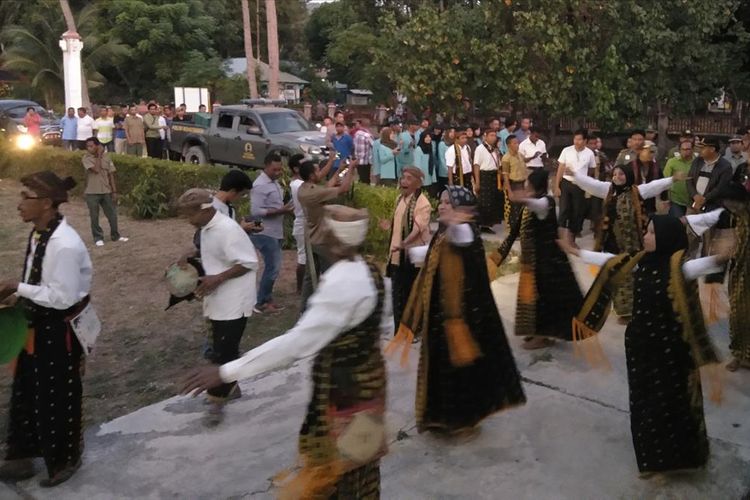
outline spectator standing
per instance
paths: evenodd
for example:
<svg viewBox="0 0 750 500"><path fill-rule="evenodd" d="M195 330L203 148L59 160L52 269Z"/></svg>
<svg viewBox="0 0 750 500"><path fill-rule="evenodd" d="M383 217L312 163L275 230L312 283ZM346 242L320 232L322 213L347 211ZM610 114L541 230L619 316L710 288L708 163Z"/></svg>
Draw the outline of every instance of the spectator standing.
<svg viewBox="0 0 750 500"><path fill-rule="evenodd" d="M33 107L28 107L26 114L24 118L24 124L27 129L27 133L37 138L41 138L41 117L36 111Z"/></svg>
<svg viewBox="0 0 750 500"><path fill-rule="evenodd" d="M164 149L166 153L165 155L166 159L171 159L175 160L174 154L171 150L171 126L173 122L174 116L174 111L172 106L165 106L164 108L162 117L164 118L165 122L165 128L164 130L165 134ZM179 162L179 157L175 159Z"/></svg>
<svg viewBox="0 0 750 500"><path fill-rule="evenodd" d="M499 144L500 152L503 155L508 152L507 145L507 139L509 135L514 134L517 127L517 123L515 119L511 118L508 118L505 123L505 127L500 130L498 140Z"/></svg>
<svg viewBox="0 0 750 500"><path fill-rule="evenodd" d="M163 112L159 112L158 121L160 127L159 132L161 143L161 150L162 152L159 158L162 159L164 158L164 150L168 151L168 144L167 137L168 127L167 120Z"/></svg>
<svg viewBox="0 0 750 500"><path fill-rule="evenodd" d="M87 109L83 107L78 108L77 133L76 139L77 141L77 148L81 150L86 149L86 140L89 138L94 136L94 120L91 116L87 114Z"/></svg>
<svg viewBox="0 0 750 500"><path fill-rule="evenodd" d="M120 154L125 154L127 151L127 139L124 127L126 106L121 106L115 116L113 116L114 134L114 141L115 153Z"/></svg>
<svg viewBox="0 0 750 500"><path fill-rule="evenodd" d="M293 236L295 240L297 252L296 282L298 295L302 293L302 287L305 275L307 256L306 257L305 226L306 224L304 210L299 201L298 194L300 186L304 183L300 175L300 170L301 164L304 159L304 155L300 154L295 154L290 158L288 163L292 176L289 185L292 201L294 208Z"/></svg>
<svg viewBox="0 0 750 500"><path fill-rule="evenodd" d="M531 132L531 122L530 118L525 117L521 118L520 127L512 133L518 137L519 145L523 143L530 136Z"/></svg>
<svg viewBox="0 0 750 500"><path fill-rule="evenodd" d="M97 247L104 246L104 234L99 222L99 209L102 208L110 226L110 234L112 241L127 242L128 238L122 237L118 231L117 210L117 191L115 175L116 169L107 151L97 138L93 137L86 140L86 152L82 159L86 174L86 187L84 193L90 216L91 228L93 238Z"/></svg>
<svg viewBox="0 0 750 500"><path fill-rule="evenodd" d="M479 175L478 169L474 172L471 149L467 143L468 139L466 129L456 130L456 137L452 146L446 149L445 154L445 162L448 172L448 185L455 185L465 187L473 192L473 186L480 184L474 181L474 177Z"/></svg>
<svg viewBox="0 0 750 500"><path fill-rule="evenodd" d="M354 149L354 156L357 160L358 164L357 168L360 182L365 183L372 183L371 172L371 168L373 161L373 140L372 136L368 130L360 125L362 124L359 121L357 130L353 137Z"/></svg>
<svg viewBox="0 0 750 500"><path fill-rule="evenodd" d="M160 123L158 107L154 102L148 104L148 112L143 118L143 124L145 131L145 139L148 157L161 159L163 150L162 141L163 126Z"/></svg>
<svg viewBox="0 0 750 500"><path fill-rule="evenodd" d="M689 173L693 160L693 144L692 140L684 140L680 145L680 156L669 158L665 166L664 173L664 177L671 177L678 172L683 172L687 175ZM669 191L669 199L670 203L669 214L675 217L682 217L686 215L690 199L689 197L685 180L674 182Z"/></svg>
<svg viewBox="0 0 750 500"><path fill-rule="evenodd" d="M492 127L485 130L483 144L477 147L473 159L475 166L479 169L478 202L478 223L483 231L492 232L491 226L499 223L501 216L502 182L500 167L501 159L497 145L497 133Z"/></svg>
<svg viewBox="0 0 750 500"><path fill-rule="evenodd" d="M100 117L95 120L93 127L95 136L107 152L114 152L114 119L110 114L113 110L109 107L103 107L100 111Z"/></svg>
<svg viewBox="0 0 750 500"><path fill-rule="evenodd" d="M742 136L736 135L729 140L729 144L726 150L724 157L730 164L732 167L733 174L737 171L737 167L742 164L748 162L748 154L742 150Z"/></svg>
<svg viewBox="0 0 750 500"><path fill-rule="evenodd" d="M524 160L529 169L536 169L544 167L543 161L547 156L546 144L540 137L540 132L538 128L534 126L529 128L529 135L527 139L519 143L519 153Z"/></svg>
<svg viewBox="0 0 750 500"><path fill-rule="evenodd" d="M257 221L262 221L263 230L250 236L254 246L261 253L264 263L264 268L259 287L257 301L254 311L258 313L273 313L284 309L273 302L273 287L280 271L282 254L281 244L284 237L283 227L284 215L293 212L294 207L292 203L284 204L283 190L278 180L283 172L281 157L275 153L271 153L264 159L264 169L254 182L251 192L251 216Z"/></svg>
<svg viewBox="0 0 750 500"><path fill-rule="evenodd" d="M399 147L399 152L396 157L397 175L399 179L405 167L414 165L414 153L417 144L416 133L418 125L415 121L409 121L407 125L407 129L401 132L396 140Z"/></svg>
<svg viewBox="0 0 750 500"><path fill-rule="evenodd" d="M67 110L67 114L61 119L60 124L62 131L62 139L63 147L67 150L72 151L77 149L77 117L75 108L69 107Z"/></svg>
<svg viewBox="0 0 750 500"><path fill-rule="evenodd" d="M587 134L585 130L580 129L574 132L573 144L563 149L558 159L559 164L557 174L554 183L554 196L559 197L560 205L558 219L558 224L560 228L569 232L570 241L573 242L581 233L585 210L586 200L584 191L574 183L573 175L565 173L567 168L573 173L579 171L586 176L589 169L595 169L596 164L593 151L586 147Z"/></svg>
<svg viewBox="0 0 750 500"><path fill-rule="evenodd" d="M137 114L135 105L131 105L128 110L128 115L125 119L123 127L126 135L127 147L127 153L130 155L134 155L139 157L143 156L145 139L143 118Z"/></svg>
<svg viewBox="0 0 750 500"><path fill-rule="evenodd" d="M643 147L645 140L645 132L642 130L633 130L628 140L628 146L624 149L620 151L614 165L618 166L623 166L628 165L637 160Z"/></svg>
<svg viewBox="0 0 750 500"><path fill-rule="evenodd" d="M342 160L346 160L352 156L354 152L354 143L352 138L346 131L346 127L343 122L337 121L335 124L335 133L330 140L337 153L337 157L332 167L331 175L337 171L341 165Z"/></svg>
<svg viewBox="0 0 750 500"><path fill-rule="evenodd" d="M686 184L688 193L692 204L689 213L694 213L713 210L720 207L719 195L726 185L731 180L732 174L731 164L726 159L721 157L719 153L720 148L719 141L715 139L705 139L697 145L700 147L700 157L693 161Z"/></svg>

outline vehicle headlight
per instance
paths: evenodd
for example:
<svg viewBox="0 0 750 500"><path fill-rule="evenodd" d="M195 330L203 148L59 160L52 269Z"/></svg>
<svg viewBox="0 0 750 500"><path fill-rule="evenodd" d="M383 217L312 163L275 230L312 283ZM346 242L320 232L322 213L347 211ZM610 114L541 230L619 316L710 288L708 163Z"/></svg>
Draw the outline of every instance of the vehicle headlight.
<svg viewBox="0 0 750 500"><path fill-rule="evenodd" d="M32 135L26 134L20 134L16 140L16 144L19 149L24 150L29 150L33 148L36 143L36 139Z"/></svg>
<svg viewBox="0 0 750 500"><path fill-rule="evenodd" d="M299 144L301 150L306 154L314 155L318 155L322 154L322 151L320 147L313 144L303 143Z"/></svg>

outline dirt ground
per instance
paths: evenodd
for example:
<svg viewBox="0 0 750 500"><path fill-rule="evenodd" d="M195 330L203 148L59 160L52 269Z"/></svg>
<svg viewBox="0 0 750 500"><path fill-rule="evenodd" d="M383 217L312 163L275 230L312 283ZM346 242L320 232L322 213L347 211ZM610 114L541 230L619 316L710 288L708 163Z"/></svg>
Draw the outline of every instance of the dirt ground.
<svg viewBox="0 0 750 500"><path fill-rule="evenodd" d="M186 369L203 364L202 349L208 328L202 316L200 302L182 303L165 312L169 295L162 280L164 269L190 246L194 229L185 221L177 219L141 221L120 214L119 222L121 234L130 238L128 243L107 242L104 247L95 248L90 234L88 212L82 199L75 199L70 203L63 205L61 211L86 242L93 262L94 273L92 300L102 320L104 328L93 354L88 358L84 386L84 427L117 417L175 394L182 374ZM299 300L295 290L296 255L294 251L285 251L281 273L275 287L275 301L287 307L282 313L271 316L253 316L249 322L240 347L244 351L282 333L295 323L299 308ZM26 242L31 227L21 221L17 214L19 184L9 180L0 180L0 280L17 279L21 274ZM9 370L0 368L0 444L4 441L12 377ZM107 235L109 228L102 214L101 225Z"/></svg>

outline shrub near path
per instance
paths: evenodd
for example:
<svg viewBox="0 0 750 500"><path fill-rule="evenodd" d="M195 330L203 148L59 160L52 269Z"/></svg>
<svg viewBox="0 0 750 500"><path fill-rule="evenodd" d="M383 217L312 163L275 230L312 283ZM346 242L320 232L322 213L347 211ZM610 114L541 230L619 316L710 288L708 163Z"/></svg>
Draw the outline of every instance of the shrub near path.
<svg viewBox="0 0 750 500"><path fill-rule="evenodd" d="M164 268L189 247L194 231L187 222L179 219L134 220L120 213L121 232L132 239L124 244L108 242L101 249L92 246L87 208L80 198L74 198L71 203L62 205L62 212L88 245L94 268L92 299L103 321L104 329L95 351L88 359L84 381L84 426L88 426L108 420L174 395L181 372L185 369L202 363L202 347L207 329L198 302L178 304L168 311L164 311L169 297L162 280ZM11 180L0 180L0 266L0 279L16 279L20 277L27 238L30 227L18 218L16 209L20 184ZM247 350L285 331L295 322L298 312L298 299L295 292L295 273L296 257L293 251L285 251L281 273L275 289L278 302L288 307L281 315L264 317L256 316L250 319L241 347ZM4 444L12 376L6 367L0 369L0 441ZM102 217L103 229L108 230L106 220Z"/></svg>

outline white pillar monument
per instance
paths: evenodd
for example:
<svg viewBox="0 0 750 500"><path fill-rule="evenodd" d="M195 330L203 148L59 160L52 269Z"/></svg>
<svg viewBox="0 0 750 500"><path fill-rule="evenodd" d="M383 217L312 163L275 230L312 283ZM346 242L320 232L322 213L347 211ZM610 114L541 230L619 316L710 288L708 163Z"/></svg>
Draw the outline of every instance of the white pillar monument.
<svg viewBox="0 0 750 500"><path fill-rule="evenodd" d="M64 86L65 92L65 102L66 108L71 107L78 108L82 106L82 81L81 52L83 47L83 43L79 34L75 32L66 31L60 40L59 45L63 53Z"/></svg>

